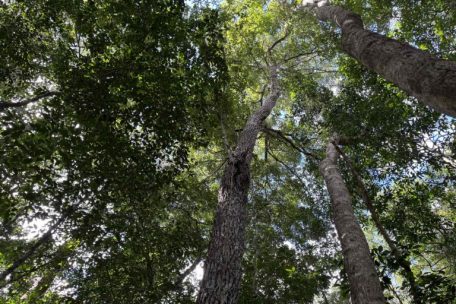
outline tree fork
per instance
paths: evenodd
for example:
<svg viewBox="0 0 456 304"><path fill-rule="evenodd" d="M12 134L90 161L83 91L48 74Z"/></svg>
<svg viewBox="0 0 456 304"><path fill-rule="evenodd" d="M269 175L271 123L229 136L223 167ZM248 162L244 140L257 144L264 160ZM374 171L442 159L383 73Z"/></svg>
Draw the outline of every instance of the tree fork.
<svg viewBox="0 0 456 304"><path fill-rule="evenodd" d="M352 205L352 199L337 165L337 161L339 154L334 143L339 141L336 138L327 144L326 158L320 164L320 171L324 178L331 200L334 217L333 218L341 245L344 258L344 266L347 273L350 285L351 297L353 304L375 304L386 303L381 286L369 248L367 241L359 224L356 219Z"/></svg>

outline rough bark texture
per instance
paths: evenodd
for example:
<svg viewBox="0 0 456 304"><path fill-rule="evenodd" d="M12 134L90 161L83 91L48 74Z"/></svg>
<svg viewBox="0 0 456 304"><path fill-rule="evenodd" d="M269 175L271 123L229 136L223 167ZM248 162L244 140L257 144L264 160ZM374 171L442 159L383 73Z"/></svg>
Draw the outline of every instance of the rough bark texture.
<svg viewBox="0 0 456 304"><path fill-rule="evenodd" d="M241 275L242 277L241 262L244 251L244 233L247 220L246 207L250 182L250 164L255 143L264 121L268 117L275 105L280 95L276 70L274 67L271 74L270 92L261 108L252 115L241 133L235 150L230 154L221 182L218 198L218 204L206 261L203 278L197 300L197 304L228 304L237 303L239 294Z"/></svg>
<svg viewBox="0 0 456 304"><path fill-rule="evenodd" d="M360 16L337 6L324 6L316 9L319 20L335 22L342 29L342 47L344 51L368 68L376 72L425 104L442 113L456 117L456 62L440 59L426 52L412 46L370 31L365 29Z"/></svg>
<svg viewBox="0 0 456 304"><path fill-rule="evenodd" d="M336 146L337 150L342 156L350 168L355 179L358 185L359 191L363 200L367 208L371 214L371 217L377 229L380 233L388 245L396 260L403 269L403 273L410 285L410 292L413 298L415 304L419 304L423 303L421 299L422 298L420 290L416 283L415 277L411 268L411 265L404 254L398 249L393 240L382 223L379 215L376 210L361 176L355 168L352 162L344 152Z"/></svg>
<svg viewBox="0 0 456 304"><path fill-rule="evenodd" d="M344 266L347 273L350 284L351 298L353 304L367 304L386 303L381 286L369 248L367 241L357 221L353 210L351 197L337 166L338 152L334 144L330 142L327 147L327 151L326 158L320 163L320 170L325 180L331 199L335 225L342 248L344 259Z"/></svg>

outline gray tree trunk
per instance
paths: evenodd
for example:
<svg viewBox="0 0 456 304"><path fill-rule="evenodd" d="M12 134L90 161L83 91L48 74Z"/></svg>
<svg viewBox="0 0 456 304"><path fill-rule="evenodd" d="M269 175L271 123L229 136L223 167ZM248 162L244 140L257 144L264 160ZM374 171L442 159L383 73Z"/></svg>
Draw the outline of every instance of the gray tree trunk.
<svg viewBox="0 0 456 304"><path fill-rule="evenodd" d="M376 72L425 104L439 112L456 117L456 62L440 59L424 51L365 29L360 16L337 6L324 6L316 8L317 17L323 21L333 21L342 29L342 47L344 51L357 60L369 69Z"/></svg>
<svg viewBox="0 0 456 304"><path fill-rule="evenodd" d="M371 215L371 217L377 229L385 240L396 260L403 269L404 275L410 285L410 292L413 298L414 304L419 304L423 303L421 299L422 297L420 289L416 282L415 277L411 268L411 263L407 259L406 255L401 251L397 247L384 226L381 221L380 216L377 212L373 202L370 197L367 189L360 174L358 172L349 157L340 149L336 146L337 150L342 156L352 172L358 185L359 191L364 202Z"/></svg>
<svg viewBox="0 0 456 304"><path fill-rule="evenodd" d="M244 250L244 234L247 221L246 208L250 183L250 164L257 137L263 126L264 120L268 117L275 105L280 95L277 72L277 68L271 68L270 92L263 104L249 119L240 135L236 148L230 155L224 171L218 196L218 204L217 208L203 276L197 300L197 304L233 304L238 302L240 283L242 274L241 263Z"/></svg>
<svg viewBox="0 0 456 304"><path fill-rule="evenodd" d="M351 197L337 166L337 161L339 154L334 144L331 142L327 145L326 158L320 163L320 170L324 178L331 199L334 216L334 221L342 249L344 260L344 267L349 279L352 303L355 304L375 304L386 303L381 286L369 248L367 241L359 224L354 214Z"/></svg>

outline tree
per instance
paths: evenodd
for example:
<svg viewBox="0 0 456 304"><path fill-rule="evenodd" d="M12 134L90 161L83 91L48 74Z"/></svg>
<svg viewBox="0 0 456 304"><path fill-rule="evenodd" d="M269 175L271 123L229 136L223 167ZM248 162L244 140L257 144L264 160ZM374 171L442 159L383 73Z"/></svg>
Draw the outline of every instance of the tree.
<svg viewBox="0 0 456 304"><path fill-rule="evenodd" d="M325 181L330 194L334 212L334 220L343 251L345 268L350 282L351 296L353 303L386 303L377 273L370 253L368 244L362 231L354 215L350 194L337 167L337 160L340 156L336 146L341 142L337 135L328 145L325 159L321 162L320 169Z"/></svg>
<svg viewBox="0 0 456 304"><path fill-rule="evenodd" d="M241 262L244 251L244 237L247 220L246 215L246 207L250 182L250 163L252 159L257 136L261 129L264 121L270 114L280 96L277 67L273 66L271 69L269 93L260 109L251 116L240 134L238 142L233 152L229 154L228 159L221 182L218 198L218 202L216 214L207 256L205 264L205 271L198 297L197 303L237 303L239 296L239 286L241 278Z"/></svg>
<svg viewBox="0 0 456 304"><path fill-rule="evenodd" d="M319 19L324 21L331 20L342 29L342 49L351 56L368 68L373 70L395 84L406 92L439 112L452 116L456 115L455 101L456 75L456 62L441 59L426 52L409 45L366 30L360 16L337 6L329 6L329 1L315 1L319 3L311 3L317 7L316 12Z"/></svg>

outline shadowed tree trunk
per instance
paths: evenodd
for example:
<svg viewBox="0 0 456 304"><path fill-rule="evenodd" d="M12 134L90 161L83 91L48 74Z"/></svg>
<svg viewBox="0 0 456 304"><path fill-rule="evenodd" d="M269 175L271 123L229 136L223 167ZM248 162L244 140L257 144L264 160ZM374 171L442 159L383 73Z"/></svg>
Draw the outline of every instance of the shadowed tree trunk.
<svg viewBox="0 0 456 304"><path fill-rule="evenodd" d="M352 199L340 173L337 165L337 161L339 154L335 145L331 142L328 143L326 154L326 158L320 163L320 170L324 178L331 200L334 217L334 221L342 249L344 260L344 266L347 273L350 285L352 304L375 304L386 303L381 286L369 248L367 241L356 219L352 205Z"/></svg>
<svg viewBox="0 0 456 304"><path fill-rule="evenodd" d="M323 21L333 21L342 29L342 47L344 51L357 60L369 69L379 74L422 102L439 112L456 117L456 62L440 59L433 55L409 45L370 31L365 29L361 17L354 13L337 6L323 6L316 8L317 17Z"/></svg>
<svg viewBox="0 0 456 304"><path fill-rule="evenodd" d="M244 251L244 233L247 220L246 207L250 182L250 163L258 134L263 127L264 120L268 117L275 105L280 95L280 91L278 83L277 67L271 68L270 92L262 106L249 119L240 135L236 148L230 153L228 161L225 167L218 196L218 204L217 208L203 276L197 300L197 304L233 304L238 302L240 283L242 274L241 267L241 262Z"/></svg>

